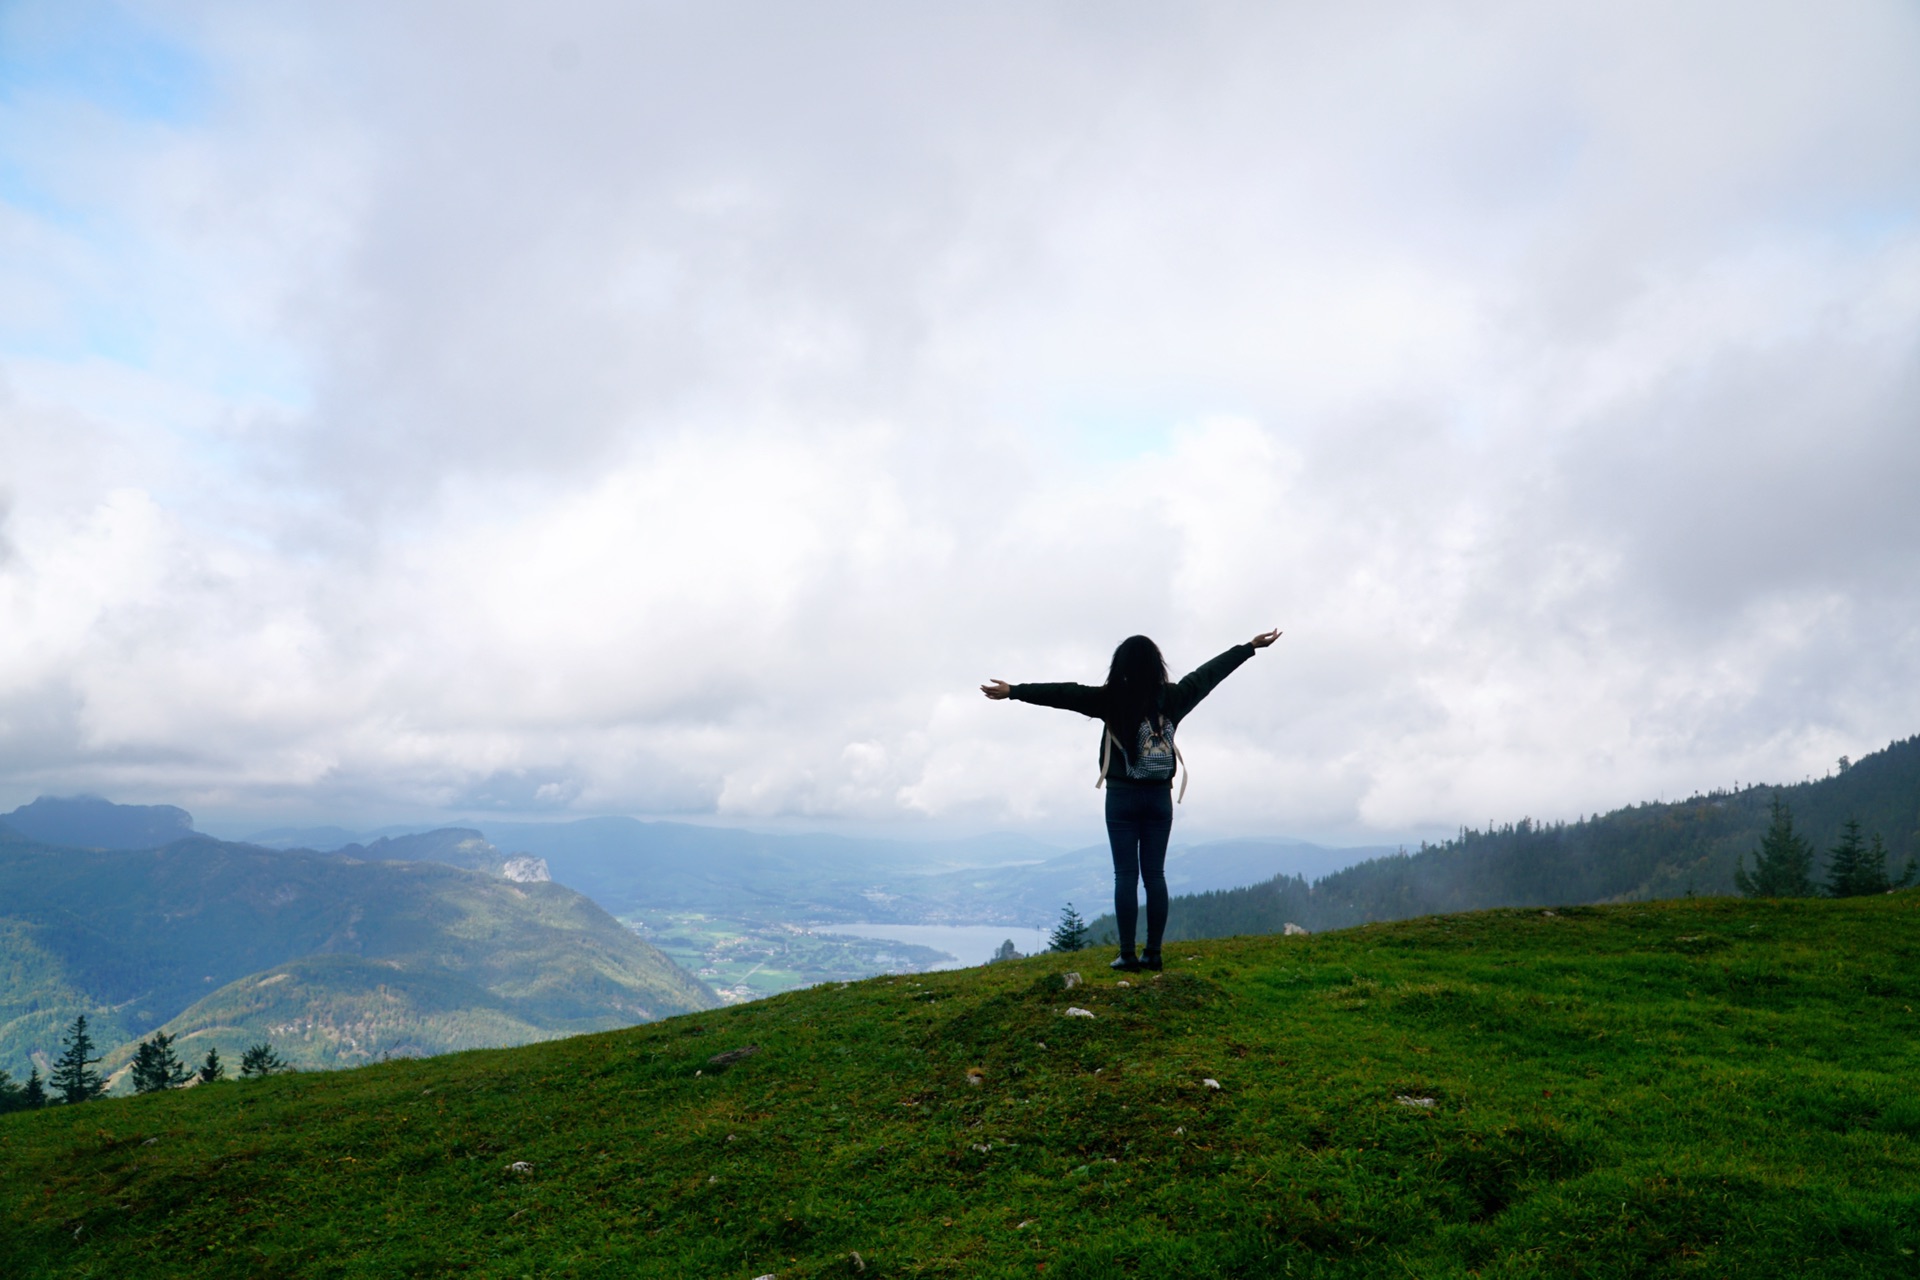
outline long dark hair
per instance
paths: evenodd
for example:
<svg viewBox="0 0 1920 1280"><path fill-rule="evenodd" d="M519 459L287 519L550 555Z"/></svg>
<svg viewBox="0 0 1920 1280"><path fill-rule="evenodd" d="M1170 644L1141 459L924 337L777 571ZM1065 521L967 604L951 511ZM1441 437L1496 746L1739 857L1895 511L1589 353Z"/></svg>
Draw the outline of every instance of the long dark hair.
<svg viewBox="0 0 1920 1280"><path fill-rule="evenodd" d="M1109 695L1109 725L1123 744L1130 743L1140 721L1159 711L1162 690L1168 680L1166 663L1157 645L1145 635L1134 635L1121 642L1114 652L1105 686Z"/></svg>

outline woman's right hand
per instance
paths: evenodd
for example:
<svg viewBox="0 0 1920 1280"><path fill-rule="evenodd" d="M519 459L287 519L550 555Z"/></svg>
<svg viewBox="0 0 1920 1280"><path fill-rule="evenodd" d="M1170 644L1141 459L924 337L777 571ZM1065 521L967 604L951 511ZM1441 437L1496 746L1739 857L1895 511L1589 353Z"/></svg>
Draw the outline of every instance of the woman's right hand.
<svg viewBox="0 0 1920 1280"><path fill-rule="evenodd" d="M1005 680L995 679L979 687L988 699L995 700L1004 700L1010 696L1011 687Z"/></svg>
<svg viewBox="0 0 1920 1280"><path fill-rule="evenodd" d="M1281 636L1282 632L1278 628L1255 636L1249 643L1257 650L1271 645Z"/></svg>

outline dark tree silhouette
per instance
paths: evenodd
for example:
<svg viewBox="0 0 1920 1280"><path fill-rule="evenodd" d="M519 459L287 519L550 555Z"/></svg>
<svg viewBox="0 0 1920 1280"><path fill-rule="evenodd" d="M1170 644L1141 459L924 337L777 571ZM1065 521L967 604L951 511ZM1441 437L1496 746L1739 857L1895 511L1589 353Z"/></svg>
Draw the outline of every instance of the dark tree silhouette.
<svg viewBox="0 0 1920 1280"><path fill-rule="evenodd" d="M176 1037L157 1032L151 1040L141 1042L136 1051L132 1066L132 1080L136 1093L144 1094L164 1091L182 1086L194 1077L171 1047Z"/></svg>
<svg viewBox="0 0 1920 1280"><path fill-rule="evenodd" d="M36 1109L46 1106L48 1102L45 1086L36 1066L30 1069L30 1075L23 1089L24 1103L27 1109Z"/></svg>
<svg viewBox="0 0 1920 1280"><path fill-rule="evenodd" d="M1743 894L1750 897L1780 898L1812 896L1813 890L1811 879L1812 845L1795 832L1791 811L1777 794L1772 801L1769 826L1759 845L1753 852L1755 864L1751 874L1746 870L1744 857L1735 872L1735 884Z"/></svg>
<svg viewBox="0 0 1920 1280"><path fill-rule="evenodd" d="M241 1065L241 1077L246 1078L261 1078L274 1073L286 1070L288 1065L271 1047L268 1042L261 1042L244 1049Z"/></svg>
<svg viewBox="0 0 1920 1280"><path fill-rule="evenodd" d="M63 1051L56 1063L50 1079L52 1086L67 1104L86 1102L102 1096L107 1089L99 1072L93 1070L93 1065L101 1061L101 1057L94 1054L95 1044L88 1033L86 1015L78 1015L63 1039Z"/></svg>
<svg viewBox="0 0 1920 1280"><path fill-rule="evenodd" d="M225 1076L225 1069L219 1057L217 1047L209 1047L206 1058L197 1073L200 1083L207 1084L222 1080Z"/></svg>
<svg viewBox="0 0 1920 1280"><path fill-rule="evenodd" d="M1880 891L1868 886L1867 862L1869 855L1857 818L1850 817L1844 822L1840 839L1829 851L1826 891L1832 897L1850 897ZM1881 858L1882 866L1878 880L1885 881L1883 852Z"/></svg>
<svg viewBox="0 0 1920 1280"><path fill-rule="evenodd" d="M1826 888L1828 894L1835 898L1884 894L1895 888L1905 887L1915 876L1915 866L1910 862L1904 874L1897 881L1890 878L1886 867L1887 851L1883 837L1876 831L1869 842L1863 843L1860 837L1860 825L1856 819L1849 818L1844 825L1841 839L1830 851Z"/></svg>
<svg viewBox="0 0 1920 1280"><path fill-rule="evenodd" d="M1059 922L1052 931L1049 940L1050 950L1058 952L1074 952L1085 948L1088 944L1088 926L1069 902L1063 910Z"/></svg>

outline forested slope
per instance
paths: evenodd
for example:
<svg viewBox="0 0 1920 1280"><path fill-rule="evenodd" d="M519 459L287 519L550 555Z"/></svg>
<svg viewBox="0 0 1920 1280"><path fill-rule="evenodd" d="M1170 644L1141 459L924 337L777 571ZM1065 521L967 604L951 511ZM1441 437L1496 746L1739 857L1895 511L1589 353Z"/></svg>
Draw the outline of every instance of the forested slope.
<svg viewBox="0 0 1920 1280"><path fill-rule="evenodd" d="M184 1025L179 1016L228 985L304 957L344 956L377 962L410 985L444 1020L460 1013L449 992L484 992L469 1023L507 1015L548 1034L626 1025L716 1004L710 991L584 896L553 883L522 883L435 863L366 862L299 851L276 851L197 836L145 850L72 849L37 843L0 829L0 1068L21 1076L57 1055L60 1030L78 1013L87 1013L112 1067L124 1054L124 1043L165 1024L192 1033L213 1024ZM220 1025L287 1028L299 1023L350 1023L364 1006L365 970L338 966L302 970L303 1003L263 1022L226 1017L232 1002L204 1011ZM343 1065L382 1051L433 1051L475 1043L469 1039L408 1038L357 1046L282 1031L289 1057L308 1065ZM330 975L346 983L335 1010L326 992Z"/></svg>
<svg viewBox="0 0 1920 1280"><path fill-rule="evenodd" d="M1817 848L1816 877L1845 820L1857 817L1864 830L1884 836L1894 871L1920 855L1920 736L1894 743L1826 778L1781 787L1755 786L1664 803L1644 803L1571 822L1541 823L1525 818L1492 830L1463 829L1454 839L1413 852L1376 858L1312 882L1284 876L1250 887L1179 897L1173 901L1168 937L1176 939L1277 932L1289 921L1316 931L1367 922L1494 907L1622 901L1734 893L1734 870L1758 843L1776 795L1790 807L1798 828ZM1095 938L1111 937L1111 915L1094 922Z"/></svg>

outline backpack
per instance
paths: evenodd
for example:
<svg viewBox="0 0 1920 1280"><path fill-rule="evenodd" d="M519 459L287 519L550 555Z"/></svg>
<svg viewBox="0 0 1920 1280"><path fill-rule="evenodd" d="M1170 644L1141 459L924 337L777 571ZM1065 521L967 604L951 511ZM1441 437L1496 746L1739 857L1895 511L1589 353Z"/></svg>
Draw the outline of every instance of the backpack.
<svg viewBox="0 0 1920 1280"><path fill-rule="evenodd" d="M1160 713L1141 720L1137 733L1137 750L1130 755L1121 747L1126 763L1126 777L1140 781L1169 781L1178 771L1180 779L1178 801L1183 802L1187 778L1184 758L1174 740L1175 722ZM1105 730L1100 772L1095 789L1104 788L1112 749L1120 744L1110 728Z"/></svg>

